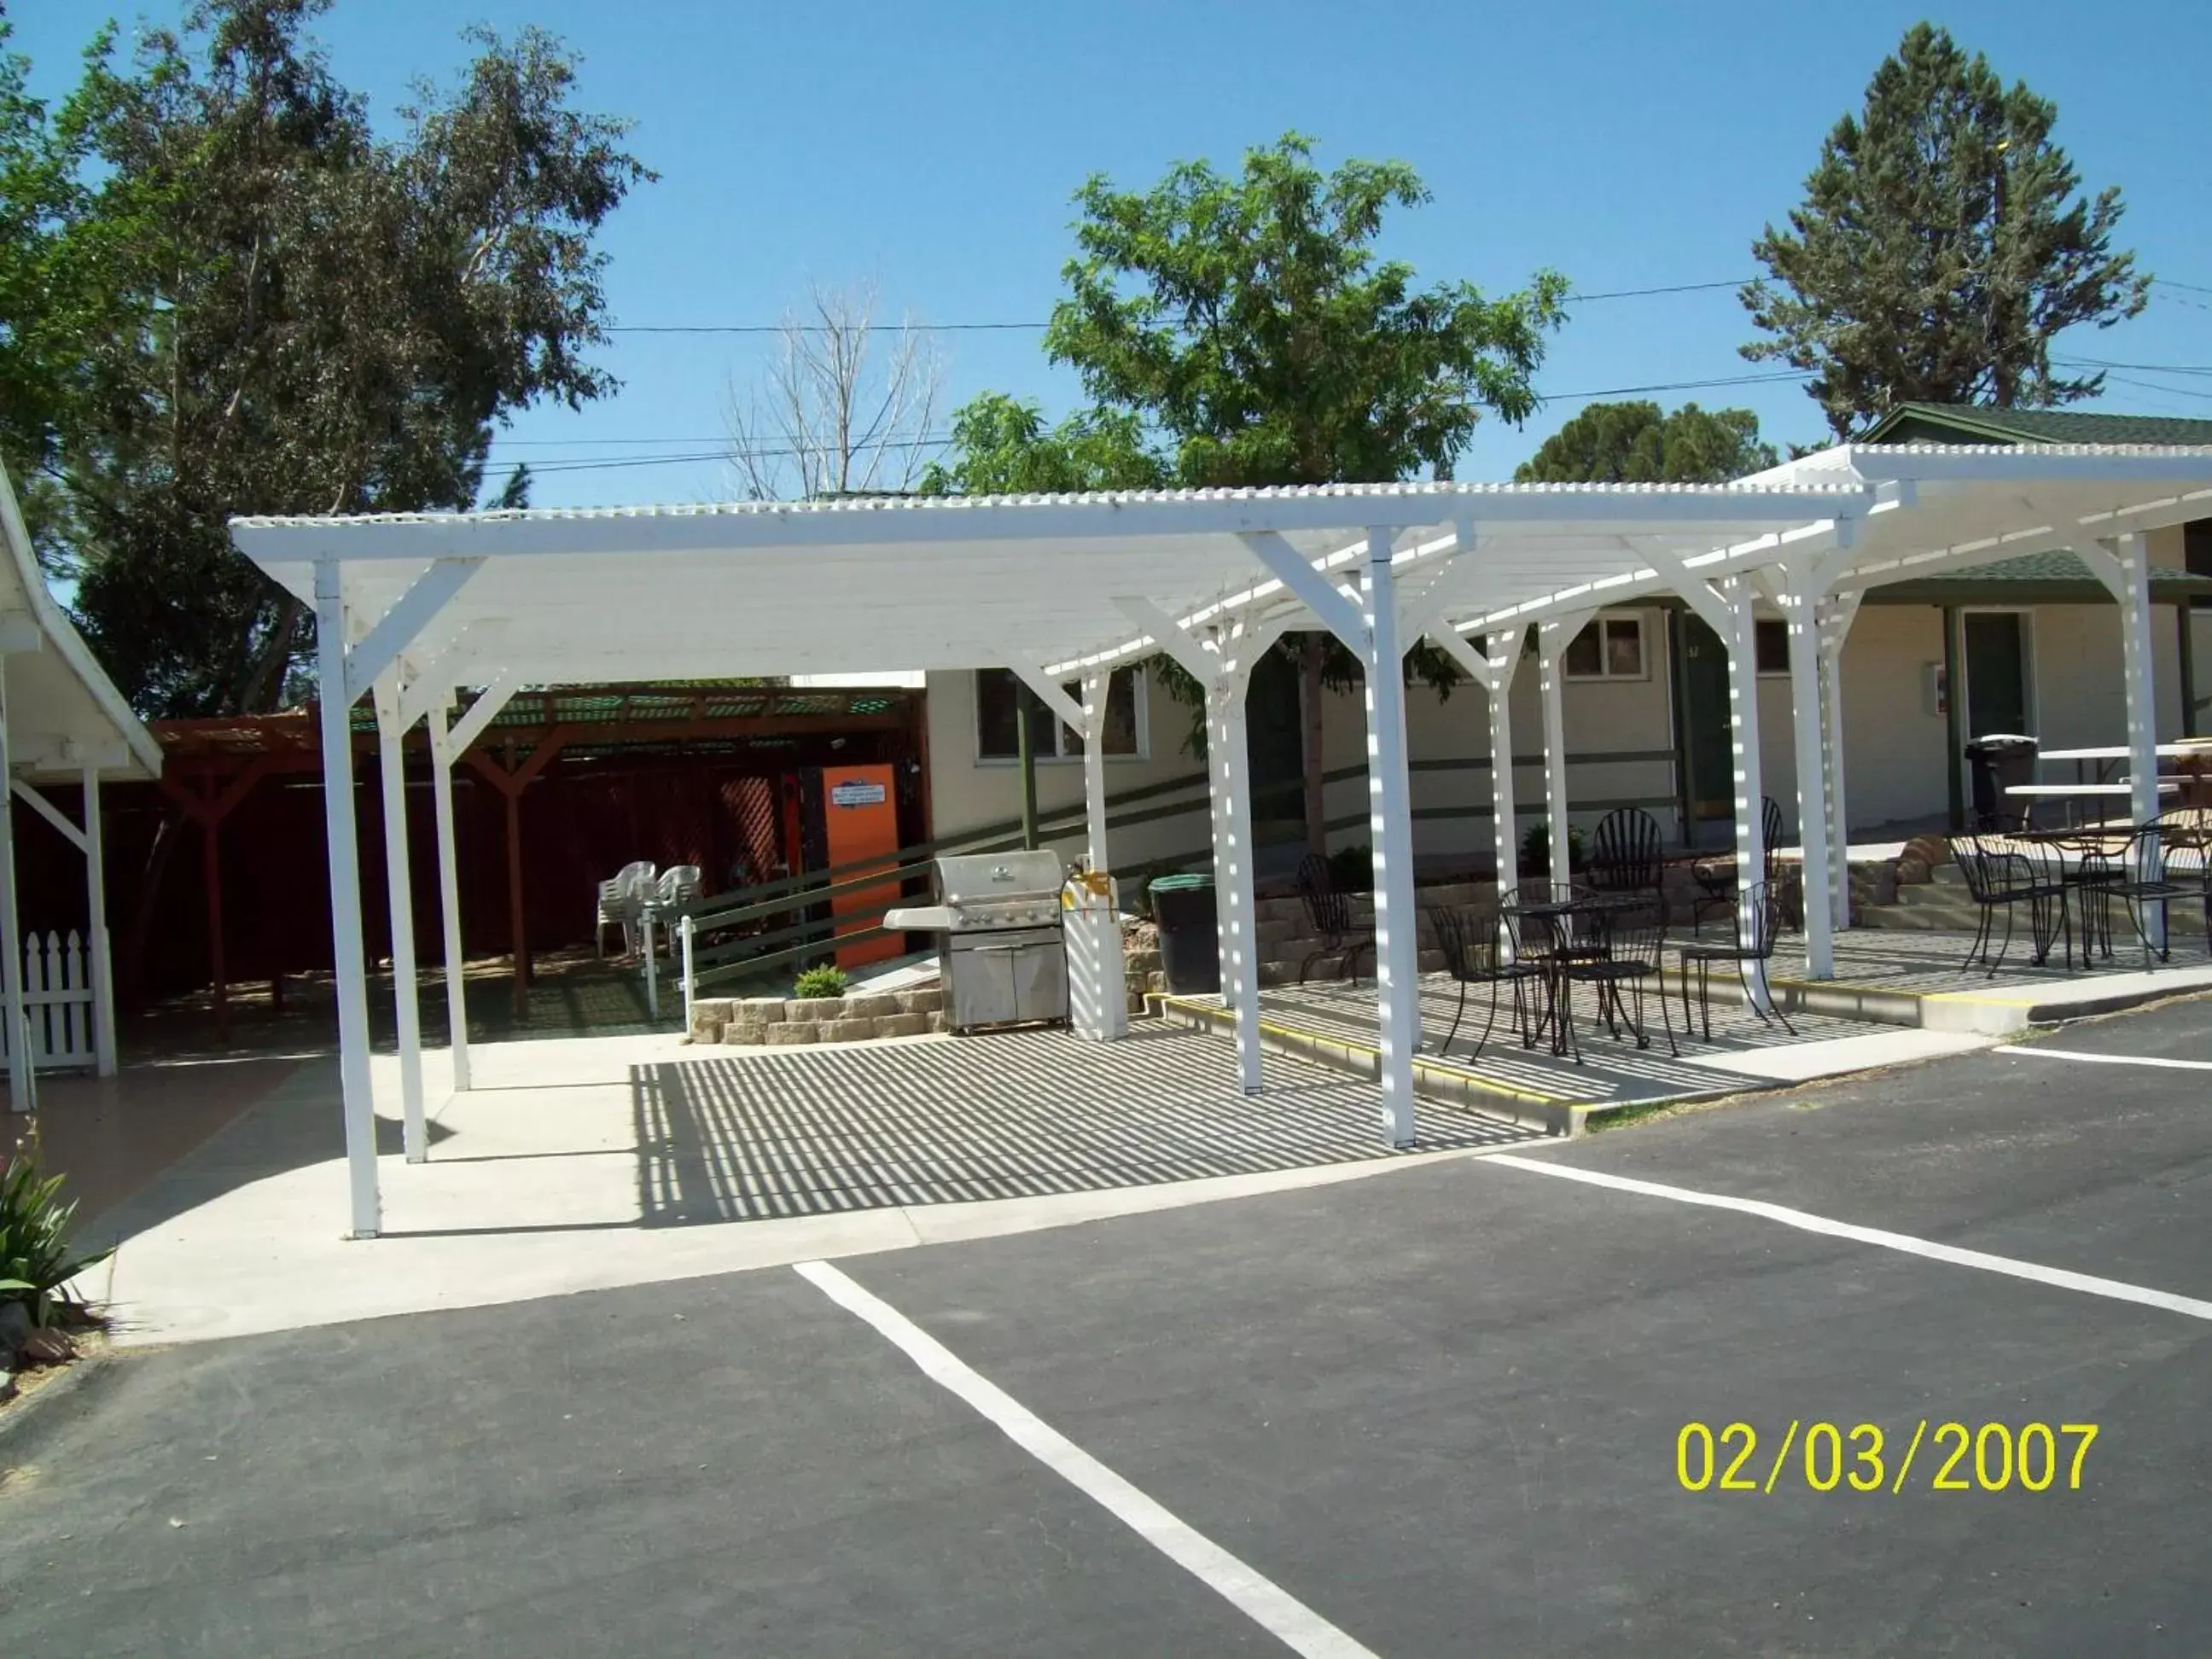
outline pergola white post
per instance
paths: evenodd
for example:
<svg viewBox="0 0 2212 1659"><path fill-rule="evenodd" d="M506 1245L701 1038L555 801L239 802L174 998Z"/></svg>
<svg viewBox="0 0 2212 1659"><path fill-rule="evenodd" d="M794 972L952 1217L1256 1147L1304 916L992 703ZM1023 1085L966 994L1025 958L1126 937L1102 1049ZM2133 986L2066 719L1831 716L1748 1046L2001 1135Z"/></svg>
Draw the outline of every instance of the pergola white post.
<svg viewBox="0 0 2212 1659"><path fill-rule="evenodd" d="M2118 604L2122 628L2127 734L2131 783L2130 805L2135 823L2146 823L2159 814L2158 763L2147 538L2139 532L2100 544L2112 562L2101 572Z"/></svg>
<svg viewBox="0 0 2212 1659"><path fill-rule="evenodd" d="M1258 1093L1262 1086L1255 883L1249 788L1249 742L1245 708L1250 665L1230 656L1235 646L1224 640L1224 660L1207 696L1208 773L1213 804L1214 855L1218 957L1224 1005L1234 1011L1239 1085L1246 1094Z"/></svg>
<svg viewBox="0 0 2212 1659"><path fill-rule="evenodd" d="M1392 567L1393 534L1388 528L1369 528L1358 599L1314 566L1280 535L1247 532L1241 538L1283 586L1362 660L1367 720L1370 843L1376 881L1374 894L1381 1107L1384 1136L1396 1147L1413 1146L1417 1128L1412 1074L1419 1037L1419 939L1415 909L1403 678L1404 640ZM1263 645L1255 646L1247 662L1255 661Z"/></svg>
<svg viewBox="0 0 2212 1659"><path fill-rule="evenodd" d="M431 752L434 811L437 839L442 945L453 1091L465 1093L472 1087L465 998L465 963L461 933L456 836L453 799L452 767L455 756L449 737L452 690L442 688L428 711L427 726Z"/></svg>
<svg viewBox="0 0 2212 1659"><path fill-rule="evenodd" d="M94 1029L96 1075L112 1076L118 1071L111 957L105 892L102 805L97 764L87 763L81 773L87 871L90 957L95 997Z"/></svg>
<svg viewBox="0 0 2212 1659"><path fill-rule="evenodd" d="M1754 589L1742 576L1729 577L1717 585L1689 569L1670 552L1654 548L1647 555L1692 610L1711 627L1727 651L1733 759L1734 808L1738 884L1739 927L1747 937L1760 920L1753 911L1753 890L1765 881L1764 797L1757 692ZM1742 978L1747 995L1756 1007L1771 1010L1771 1000L1762 962L1742 964Z"/></svg>
<svg viewBox="0 0 2212 1659"><path fill-rule="evenodd" d="M425 708L433 761L434 806L437 828L442 935L453 1091L467 1092L473 1085L467 1027L465 948L461 934L456 835L452 791L452 768L511 699L520 682L515 675L502 672L494 678L457 721L447 720L455 697L453 687L441 683L433 687Z"/></svg>
<svg viewBox="0 0 2212 1659"><path fill-rule="evenodd" d="M2116 600L2121 623L2131 821L2138 825L2148 823L2160 812L2147 536L2139 532L2096 542L2096 552L2086 558ZM2158 951L2166 947L2164 907L2146 905L2142 915L2147 945Z"/></svg>
<svg viewBox="0 0 2212 1659"><path fill-rule="evenodd" d="M1517 820L1510 708L1511 685L1521 653L1522 635L1517 629L1491 634L1486 641L1486 654L1492 668L1488 707L1494 850L1498 895L1501 903L1513 897L1519 886Z"/></svg>
<svg viewBox="0 0 2212 1659"><path fill-rule="evenodd" d="M349 715L351 698L347 670L347 609L343 595L341 564L325 558L315 566L320 739L323 758L336 988L340 1035L340 1078L349 1182L351 1237L374 1238L381 1229L371 1075Z"/></svg>
<svg viewBox="0 0 2212 1659"><path fill-rule="evenodd" d="M1571 854L1566 771L1562 671L1563 654L1595 613L1586 611L1564 614L1539 624L1538 656L1542 719L1547 832L1550 879L1554 896L1566 894L1571 887Z"/></svg>
<svg viewBox="0 0 2212 1659"><path fill-rule="evenodd" d="M1816 574L1806 562L1797 561L1784 568L1784 589L1794 721L1794 749L1802 866L1800 885L1802 902L1807 976L1815 979L1832 978L1834 908L1829 848L1831 820L1827 793L1829 766L1821 697L1820 647L1817 611L1821 594Z"/></svg>
<svg viewBox="0 0 2212 1659"><path fill-rule="evenodd" d="M1748 938L1759 921L1753 914L1753 890L1765 882L1769 849L1765 845L1763 773L1757 691L1754 591L1750 582L1736 577L1723 584L1726 629L1720 631L1728 647L1735 791L1734 803L1739 897L1739 923ZM1763 962L1746 963L1742 976L1747 994L1759 1008L1771 1007ZM1775 904L1776 895L1766 894L1770 911Z"/></svg>
<svg viewBox="0 0 2212 1659"><path fill-rule="evenodd" d="M24 1013L23 956L18 926L13 827L13 793L8 783L12 777L5 677L6 653L0 651L0 977L4 977L9 1107L13 1112L26 1113L31 1109L33 1081Z"/></svg>
<svg viewBox="0 0 2212 1659"><path fill-rule="evenodd" d="M1860 592L1833 596L1818 610L1820 688L1823 717L1822 754L1831 864L1831 915L1834 929L1843 931L1852 926L1840 659L1861 602Z"/></svg>
<svg viewBox="0 0 2212 1659"><path fill-rule="evenodd" d="M421 1163L427 1159L417 973L414 943L411 886L404 770L404 737L409 721L403 725L396 668L378 678L373 696L378 723L383 830L403 1119L403 1142L407 1163Z"/></svg>
<svg viewBox="0 0 2212 1659"><path fill-rule="evenodd" d="M1091 871L1103 874L1110 870L1107 841L1106 795L1103 744L1105 719L1110 676L1103 671L1087 673L1080 682L1081 701L1086 724L1084 732L1083 770L1085 808L1086 856Z"/></svg>
<svg viewBox="0 0 2212 1659"><path fill-rule="evenodd" d="M1419 1045L1421 1010L1403 671L1403 655L1392 566L1392 534L1388 529L1370 529L1361 593L1368 635L1364 671L1367 720L1370 835L1375 866L1374 899L1382 1107L1386 1133L1398 1147L1413 1146L1416 1130L1412 1062Z"/></svg>

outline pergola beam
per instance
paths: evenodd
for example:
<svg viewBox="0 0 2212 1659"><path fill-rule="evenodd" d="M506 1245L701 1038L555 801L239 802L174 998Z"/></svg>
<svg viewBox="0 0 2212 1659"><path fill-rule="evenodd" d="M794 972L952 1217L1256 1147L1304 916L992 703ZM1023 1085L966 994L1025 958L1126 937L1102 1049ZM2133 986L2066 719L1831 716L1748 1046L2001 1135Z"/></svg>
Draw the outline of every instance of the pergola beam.
<svg viewBox="0 0 2212 1659"><path fill-rule="evenodd" d="M343 682L349 702L368 694L379 678L439 613L483 567L484 558L438 558L345 654Z"/></svg>

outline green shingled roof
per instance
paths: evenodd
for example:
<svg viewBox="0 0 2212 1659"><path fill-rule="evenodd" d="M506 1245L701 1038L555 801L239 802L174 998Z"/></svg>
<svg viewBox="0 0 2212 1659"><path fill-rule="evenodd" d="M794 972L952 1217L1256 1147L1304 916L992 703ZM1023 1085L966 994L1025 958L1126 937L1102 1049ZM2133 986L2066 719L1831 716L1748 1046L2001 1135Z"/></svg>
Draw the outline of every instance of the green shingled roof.
<svg viewBox="0 0 2212 1659"><path fill-rule="evenodd" d="M1972 405L1905 403L1888 412L1861 441L1870 443L1938 442L2212 445L2212 420L2053 410L2005 410Z"/></svg>
<svg viewBox="0 0 2212 1659"><path fill-rule="evenodd" d="M1992 603L2108 603L2109 593L2084 562L2072 552L2059 551L2027 556L1925 578L1877 586L1866 591L1869 603L1895 604ZM2154 566L2149 573L2152 594L2156 603L2179 605L2186 598L2212 595L2212 577L2197 576L2180 568Z"/></svg>

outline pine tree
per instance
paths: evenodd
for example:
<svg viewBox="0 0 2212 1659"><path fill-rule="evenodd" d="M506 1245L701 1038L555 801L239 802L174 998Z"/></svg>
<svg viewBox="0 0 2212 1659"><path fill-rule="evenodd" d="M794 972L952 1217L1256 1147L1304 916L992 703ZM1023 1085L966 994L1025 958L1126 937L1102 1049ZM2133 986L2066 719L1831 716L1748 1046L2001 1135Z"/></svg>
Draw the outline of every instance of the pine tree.
<svg viewBox="0 0 2212 1659"><path fill-rule="evenodd" d="M1969 403L2000 407L2049 407L2097 395L2104 376L2054 373L2051 340L2075 324L2108 326L2143 309L2149 278L2135 274L2131 252L2112 253L2110 238L2124 210L2117 186L2083 198L2075 167L2050 137L2057 109L2019 82L2008 89L1980 53L1969 58L1943 29L1915 24L1870 80L1862 115L1845 115L1831 131L1786 234L1769 226L1753 248L1771 276L1747 285L1740 297L1766 337L1741 348L1752 360L1778 359L1816 374L1808 388L1841 439L1903 402Z"/></svg>

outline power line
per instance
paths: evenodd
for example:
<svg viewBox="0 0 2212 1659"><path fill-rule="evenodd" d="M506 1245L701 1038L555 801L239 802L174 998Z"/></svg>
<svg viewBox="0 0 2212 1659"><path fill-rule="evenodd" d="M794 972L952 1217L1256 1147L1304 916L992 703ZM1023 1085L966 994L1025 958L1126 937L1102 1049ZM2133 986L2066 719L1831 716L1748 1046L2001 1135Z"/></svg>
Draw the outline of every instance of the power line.
<svg viewBox="0 0 2212 1659"><path fill-rule="evenodd" d="M620 334L711 335L750 335L778 334L791 331L809 333L830 331L831 325L794 322L772 325L609 325L606 332ZM1589 302L1738 289L1754 278L1665 285L1606 291L1571 293L1564 297L1566 303ZM993 321L939 323L909 321L872 325L887 333L927 332L1041 331L1050 325L1048 321Z"/></svg>

